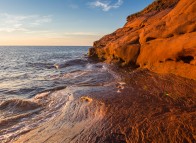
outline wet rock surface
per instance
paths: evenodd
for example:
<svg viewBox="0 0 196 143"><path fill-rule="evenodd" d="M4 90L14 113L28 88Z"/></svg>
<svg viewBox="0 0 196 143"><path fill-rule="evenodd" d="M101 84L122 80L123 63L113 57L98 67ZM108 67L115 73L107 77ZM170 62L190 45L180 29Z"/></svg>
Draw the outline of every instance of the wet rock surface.
<svg viewBox="0 0 196 143"><path fill-rule="evenodd" d="M147 70L134 70L130 69L116 68L115 70L119 73L122 79L121 81L114 84L101 92L93 92L93 91L83 94L74 95L69 97L69 101L60 110L60 114L50 121L41 125L35 129L21 136L15 142L64 142L75 142L116 143L160 142L195 142L195 132L196 124L195 126L196 112L195 108L196 83L194 80L187 79L170 74L165 74L163 75L150 72Z"/></svg>

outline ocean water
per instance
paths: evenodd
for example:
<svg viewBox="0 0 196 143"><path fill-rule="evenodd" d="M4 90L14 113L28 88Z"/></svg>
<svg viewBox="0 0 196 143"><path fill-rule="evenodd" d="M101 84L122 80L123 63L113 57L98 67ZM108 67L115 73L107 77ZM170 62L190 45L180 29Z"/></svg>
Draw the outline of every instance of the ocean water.
<svg viewBox="0 0 196 143"><path fill-rule="evenodd" d="M73 73L77 71L81 71L88 67L88 62L85 56L87 52L89 47L54 47L0 47L0 96L5 98L14 96L18 96L22 97L27 98L31 97L42 91L61 86L65 86L74 82L68 78L70 77L65 77L67 73Z"/></svg>
<svg viewBox="0 0 196 143"><path fill-rule="evenodd" d="M29 47L12 46L10 47L0 47L0 120L0 142L10 142L22 134L27 132L42 124L51 120L64 111L66 103L71 99L76 99L80 96L89 95L93 93L109 92L109 89L113 90L112 86L116 83L112 82L117 78L110 70L106 64L102 63L97 63L87 58L88 47L55 47L51 46L45 47ZM69 111L75 110L71 108Z"/></svg>

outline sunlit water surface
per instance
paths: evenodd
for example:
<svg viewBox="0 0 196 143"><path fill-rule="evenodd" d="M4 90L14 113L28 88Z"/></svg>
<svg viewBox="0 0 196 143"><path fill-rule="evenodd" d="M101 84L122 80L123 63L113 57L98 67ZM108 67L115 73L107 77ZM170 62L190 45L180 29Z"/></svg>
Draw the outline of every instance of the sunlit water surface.
<svg viewBox="0 0 196 143"><path fill-rule="evenodd" d="M87 58L88 47L16 47L0 47L0 120L0 142L9 142L18 136L37 127L42 123L52 119L64 111L68 101L75 99L80 96L91 95L92 91L94 93L108 92L112 87L116 78L114 74L109 69L108 65L101 63L97 63ZM61 92L55 92L53 91L64 90Z"/></svg>

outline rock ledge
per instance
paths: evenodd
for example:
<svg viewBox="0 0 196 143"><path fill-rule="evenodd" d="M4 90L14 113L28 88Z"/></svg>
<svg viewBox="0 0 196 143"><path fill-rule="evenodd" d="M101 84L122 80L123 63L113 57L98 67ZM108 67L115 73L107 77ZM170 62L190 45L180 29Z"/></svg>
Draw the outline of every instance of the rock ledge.
<svg viewBox="0 0 196 143"><path fill-rule="evenodd" d="M137 66L141 68L146 68L152 71L159 73L172 73L184 77L196 80L196 13L196 0L157 0L150 5L142 11L138 13L132 15L127 17L127 22L124 27L117 30L111 34L105 36L99 40L95 42L93 47L89 49L89 57L95 57L101 60L105 60L107 62L119 63L123 65L133 65Z"/></svg>

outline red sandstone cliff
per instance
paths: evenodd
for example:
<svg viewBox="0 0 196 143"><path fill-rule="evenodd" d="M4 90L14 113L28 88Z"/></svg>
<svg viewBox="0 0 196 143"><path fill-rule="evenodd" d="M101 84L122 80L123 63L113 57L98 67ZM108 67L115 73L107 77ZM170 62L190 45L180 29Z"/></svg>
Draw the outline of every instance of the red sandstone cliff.
<svg viewBox="0 0 196 143"><path fill-rule="evenodd" d="M142 11L133 15L127 17L127 22L123 28L118 29L113 33L105 36L98 41L94 42L93 48L89 49L89 56L93 57L97 57L108 62L117 62L123 65L130 65L130 64L139 66L141 68L147 68L152 71L160 73L171 73L182 76L187 78L196 79L196 0L157 0L150 5Z"/></svg>

